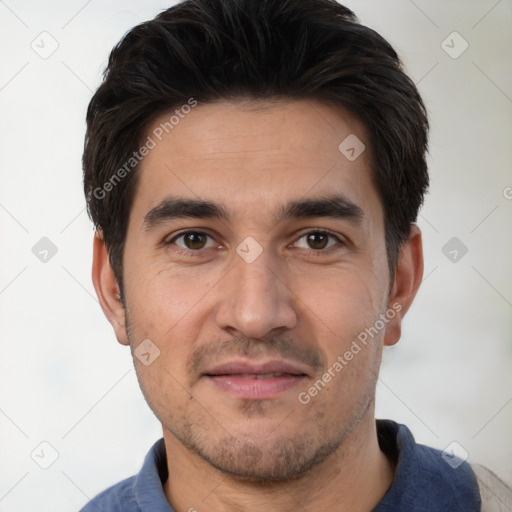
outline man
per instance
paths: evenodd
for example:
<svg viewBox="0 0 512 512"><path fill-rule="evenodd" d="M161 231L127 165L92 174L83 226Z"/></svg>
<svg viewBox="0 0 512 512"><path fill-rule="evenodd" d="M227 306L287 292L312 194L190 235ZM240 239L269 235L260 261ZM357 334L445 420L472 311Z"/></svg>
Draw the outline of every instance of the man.
<svg viewBox="0 0 512 512"><path fill-rule="evenodd" d="M359 24L351 11L331 0L187 0L130 31L112 52L104 81L89 104L84 159L84 183L89 211L97 229L94 244L93 282L104 312L113 326L119 342L131 347L139 382L148 404L163 426L163 438L150 449L139 474L106 490L85 507L84 511L284 511L301 510L372 511L479 511L491 496L496 511L508 506L508 489L488 471L464 463L448 465L439 451L416 444L407 427L374 418L375 389L383 348L399 341L402 321L416 294L423 274L421 233L414 223L428 185L426 160L428 122L422 100L391 46L375 32Z"/></svg>

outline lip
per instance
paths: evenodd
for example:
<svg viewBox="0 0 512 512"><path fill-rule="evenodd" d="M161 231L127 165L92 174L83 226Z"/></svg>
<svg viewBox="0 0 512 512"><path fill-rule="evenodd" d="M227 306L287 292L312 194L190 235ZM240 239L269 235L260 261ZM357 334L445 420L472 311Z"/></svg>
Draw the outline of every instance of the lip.
<svg viewBox="0 0 512 512"><path fill-rule="evenodd" d="M273 398L299 385L308 375L299 365L283 360L272 360L260 363L244 360L237 360L223 363L205 371L203 376L219 388L241 399L255 399L260 400ZM269 374L279 374L271 377L265 376Z"/></svg>

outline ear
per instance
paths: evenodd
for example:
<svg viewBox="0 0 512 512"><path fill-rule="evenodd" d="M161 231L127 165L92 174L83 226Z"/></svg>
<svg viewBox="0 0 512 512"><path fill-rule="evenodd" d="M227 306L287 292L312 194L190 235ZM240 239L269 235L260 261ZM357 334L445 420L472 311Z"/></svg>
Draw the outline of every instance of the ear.
<svg viewBox="0 0 512 512"><path fill-rule="evenodd" d="M408 239L404 242L400 250L397 268L393 284L389 298L388 311L393 311L396 313L387 325L383 343L388 346L394 345L399 341L401 334L401 326L402 320L412 303L418 290L422 280L424 267L423 262L423 257L422 238L420 229L414 224L412 224Z"/></svg>
<svg viewBox="0 0 512 512"><path fill-rule="evenodd" d="M101 232L96 232L94 236L93 245L93 253L92 276L94 287L104 314L112 325L114 329L118 342L124 345L129 344L125 323L125 309L120 297L120 289L116 278L110 264L107 250Z"/></svg>

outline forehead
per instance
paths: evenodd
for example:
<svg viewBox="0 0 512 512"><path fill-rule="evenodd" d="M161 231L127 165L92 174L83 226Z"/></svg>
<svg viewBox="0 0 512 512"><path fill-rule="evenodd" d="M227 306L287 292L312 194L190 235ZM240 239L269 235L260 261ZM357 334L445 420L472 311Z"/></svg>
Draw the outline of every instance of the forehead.
<svg viewBox="0 0 512 512"><path fill-rule="evenodd" d="M304 197L340 193L364 210L378 209L379 201L371 179L369 145L363 124L349 113L312 100L273 102L233 102L223 101L198 105L190 109L167 112L154 120L147 129L143 141L151 140L152 148L140 164L137 190L132 211L141 215L157 204L167 195L215 200L224 204L233 216L254 215L254 208L259 209L260 218L275 217L277 205Z"/></svg>

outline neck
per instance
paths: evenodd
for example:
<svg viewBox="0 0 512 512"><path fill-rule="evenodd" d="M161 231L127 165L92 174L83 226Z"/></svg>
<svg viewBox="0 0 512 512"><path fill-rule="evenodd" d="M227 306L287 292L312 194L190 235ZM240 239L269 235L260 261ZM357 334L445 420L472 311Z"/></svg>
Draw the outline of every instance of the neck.
<svg viewBox="0 0 512 512"><path fill-rule="evenodd" d="M369 512L377 505L391 485L395 469L379 448L372 408L346 439L343 444L324 461L299 478L287 481L267 483L241 481L221 472L181 445L171 433L164 431L169 477L164 486L165 495L177 512L235 512L262 510L269 512L287 512L296 511L298 507L308 510L330 509L339 512Z"/></svg>

